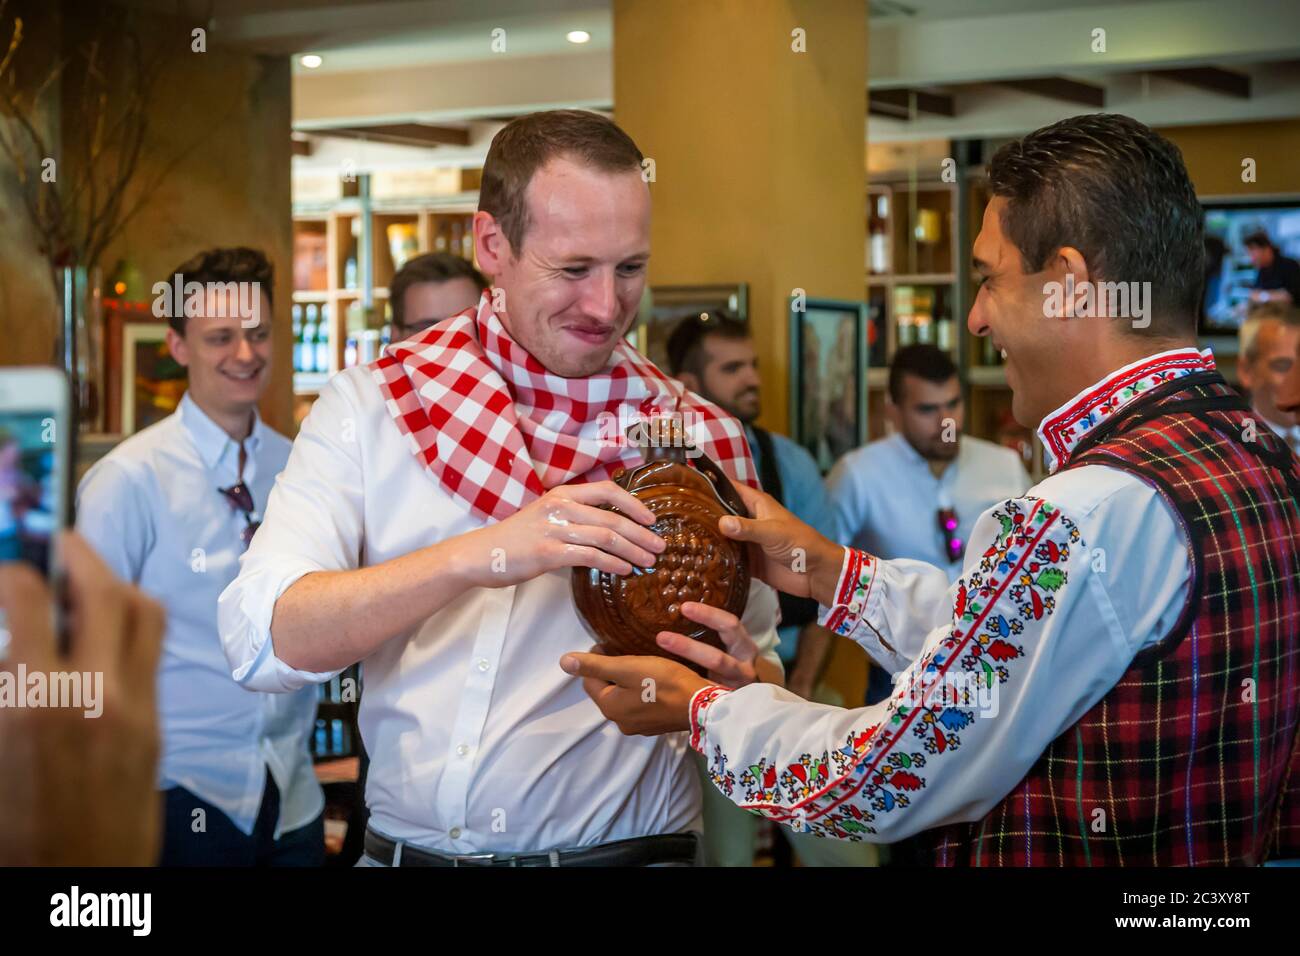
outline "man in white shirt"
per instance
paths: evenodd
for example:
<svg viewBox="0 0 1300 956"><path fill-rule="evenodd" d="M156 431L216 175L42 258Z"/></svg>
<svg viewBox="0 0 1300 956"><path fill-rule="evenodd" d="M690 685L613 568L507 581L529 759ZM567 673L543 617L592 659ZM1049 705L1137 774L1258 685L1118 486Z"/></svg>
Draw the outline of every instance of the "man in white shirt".
<svg viewBox="0 0 1300 956"><path fill-rule="evenodd" d="M620 575L652 565L665 543L649 529L654 514L608 479L617 468L642 460L610 424L674 410L690 425L695 445L738 481L756 481L739 423L660 373L623 340L641 299L650 249L650 199L639 150L621 129L598 114L564 109L521 117L500 130L488 151L475 226L476 257L494 283L476 308L387 348L379 361L334 376L306 419L239 576L221 597L221 633L236 681L258 691L293 691L363 660L365 680L358 721L370 760L366 797L371 812L364 865L684 865L696 858L701 796L684 735L630 741L605 722L577 682L553 666L562 651L591 644L571 598L572 567L593 567ZM729 680L778 679L775 593L756 581L743 620L754 640L711 668ZM730 627L723 611L687 603L681 612L711 626Z"/></svg>
<svg viewBox="0 0 1300 956"><path fill-rule="evenodd" d="M1292 450L1300 454L1300 417L1279 407L1278 392L1297 359L1297 353L1300 349L1300 313L1290 304L1267 303L1252 307L1239 332L1238 378L1241 385L1247 391L1260 424L1266 425L1286 441Z"/></svg>
<svg viewBox="0 0 1300 956"><path fill-rule="evenodd" d="M951 582L960 575L964 548L978 516L997 502L1022 494L1032 483L1015 451L963 433L964 405L958 371L948 353L932 345L920 344L899 348L890 366L886 415L895 432L845 455L835 465L828 479L829 495L839 528L837 540L888 559L905 558L923 561L945 570Z"/></svg>
<svg viewBox="0 0 1300 956"><path fill-rule="evenodd" d="M309 689L290 695L250 693L232 680L217 632L217 598L235 576L276 477L289 457L290 441L261 422L256 405L267 384L271 357L271 265L261 253L247 248L212 249L185 262L167 282L168 348L188 373L188 387L176 413L126 439L87 473L77 491L77 528L116 574L162 602L168 616L157 685L163 744L158 783L166 797L162 865L320 865L323 861L323 796L312 767L307 742L315 720L316 697Z"/></svg>
<svg viewBox="0 0 1300 956"><path fill-rule="evenodd" d="M825 540L761 493L740 489L755 519L722 518L723 533L754 543L759 575L782 590L818 599L826 625L852 638L899 678L889 701L850 711L806 702L777 687L714 684L669 660L569 654L560 666L582 677L600 708L628 734L688 729L716 787L740 806L828 838L885 842L924 832L937 864L966 866L1247 865L1300 856L1300 709L1300 633L1295 616L1300 603L1300 464L1273 433L1246 435L1250 409L1195 346L1204 231L1200 206L1177 148L1132 118L1096 113L1064 120L1002 147L989 165L991 198L973 252L982 283L967 324L1005 351L1016 420L1038 426L1052 473L1027 494L1000 503L978 518L957 584L939 567L908 559L887 560ZM654 679L655 701L641 701L635 688Z"/></svg>

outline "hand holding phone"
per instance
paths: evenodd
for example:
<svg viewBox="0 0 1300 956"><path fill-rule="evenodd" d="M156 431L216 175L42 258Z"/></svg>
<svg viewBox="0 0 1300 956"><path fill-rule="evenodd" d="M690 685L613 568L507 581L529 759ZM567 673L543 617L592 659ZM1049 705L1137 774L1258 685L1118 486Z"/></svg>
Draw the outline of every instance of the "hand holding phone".
<svg viewBox="0 0 1300 956"><path fill-rule="evenodd" d="M0 609L8 623L1 627L7 646L0 654L0 677L21 693L16 676L44 675L47 685L57 674L95 683L99 700L98 713L88 713L80 706L0 706L0 865L155 865L161 837L161 804L155 781L159 747L156 701L156 675L164 627L162 606L115 577L81 537L68 531L57 539L67 575L69 639L67 653L59 651L53 618L54 593L34 568L23 562L0 563Z"/></svg>
<svg viewBox="0 0 1300 956"><path fill-rule="evenodd" d="M57 577L56 532L70 523L72 436L68 379L58 368L0 368L0 561L23 560L35 566L47 580Z"/></svg>

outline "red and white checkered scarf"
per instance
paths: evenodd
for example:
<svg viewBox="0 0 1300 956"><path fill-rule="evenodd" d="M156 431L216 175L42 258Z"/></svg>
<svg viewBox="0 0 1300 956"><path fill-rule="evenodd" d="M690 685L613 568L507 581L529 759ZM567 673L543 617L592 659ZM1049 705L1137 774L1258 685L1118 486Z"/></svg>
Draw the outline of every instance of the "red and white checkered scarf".
<svg viewBox="0 0 1300 956"><path fill-rule="evenodd" d="M640 448L609 437L623 434L611 425L679 411L691 441L734 479L759 486L741 423L665 375L624 340L618 344L605 368L587 378L567 378L551 373L511 338L492 308L488 291L476 308L440 322L410 339L389 345L371 367L391 416L411 442L413 453L450 494L463 500L474 513L489 519L503 520L556 485L608 479L619 466L631 467L643 462Z"/></svg>

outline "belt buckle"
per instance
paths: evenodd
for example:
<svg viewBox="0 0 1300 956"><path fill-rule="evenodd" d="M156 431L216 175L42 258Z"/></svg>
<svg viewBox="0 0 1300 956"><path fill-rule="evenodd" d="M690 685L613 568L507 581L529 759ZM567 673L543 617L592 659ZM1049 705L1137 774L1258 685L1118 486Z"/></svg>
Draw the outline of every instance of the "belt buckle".
<svg viewBox="0 0 1300 956"><path fill-rule="evenodd" d="M453 868L458 867L463 863L470 865L485 865L489 866L494 865L498 855L490 852L489 853L461 854L452 856Z"/></svg>

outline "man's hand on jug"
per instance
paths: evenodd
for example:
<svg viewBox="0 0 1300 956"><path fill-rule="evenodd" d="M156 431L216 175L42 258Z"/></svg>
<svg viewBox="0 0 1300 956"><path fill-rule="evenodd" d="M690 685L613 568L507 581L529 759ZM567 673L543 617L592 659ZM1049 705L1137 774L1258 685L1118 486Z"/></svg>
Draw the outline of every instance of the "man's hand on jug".
<svg viewBox="0 0 1300 956"><path fill-rule="evenodd" d="M799 597L810 597L824 605L831 605L846 550L797 518L770 496L739 482L733 483L753 518L723 517L718 524L721 531L728 538L750 544L751 569L756 576L779 591Z"/></svg>
<svg viewBox="0 0 1300 956"><path fill-rule="evenodd" d="M481 586L500 587L518 584L550 571L572 567L588 567L618 575L631 574L634 567L652 567L667 543L647 527L656 521L654 514L631 494L610 480L591 483L557 486L507 519L464 536L471 546L466 558L482 568L474 571L475 582Z"/></svg>

